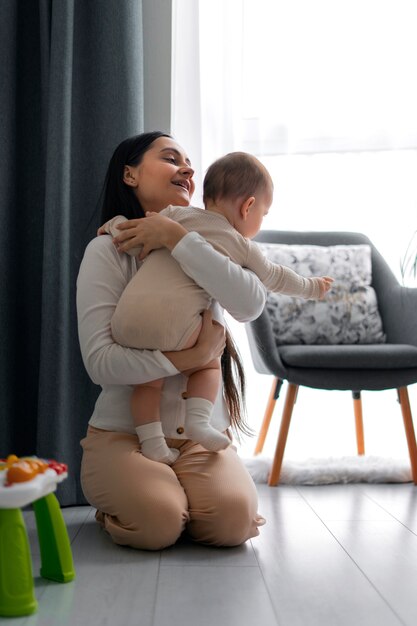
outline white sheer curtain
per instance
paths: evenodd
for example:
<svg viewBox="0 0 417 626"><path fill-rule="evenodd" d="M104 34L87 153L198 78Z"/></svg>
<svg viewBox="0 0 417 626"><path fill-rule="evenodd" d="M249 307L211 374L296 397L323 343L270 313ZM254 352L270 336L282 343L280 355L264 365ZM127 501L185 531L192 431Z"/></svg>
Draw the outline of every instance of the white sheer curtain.
<svg viewBox="0 0 417 626"><path fill-rule="evenodd" d="M417 225L417 83L416 79L417 39L414 34L417 15L417 0L175 0L174 59L173 73L174 99L173 132L192 153L191 157L197 165L198 183L212 160L229 151L242 149L257 154L272 173L275 187L274 203L263 228L304 230L350 230L364 232L372 239L400 279L400 260ZM263 408L259 406L259 396L267 394L268 379L253 372L243 327L229 322L242 350L248 375L248 409L257 429ZM369 440L381 441L380 432L388 433L386 453L397 440L399 453L406 455L395 403L390 404L389 414L381 429L386 403L383 393L380 407L375 393L371 394L374 407L368 410L375 416L374 433L370 432ZM331 449L336 453L354 449L350 400L337 399L338 413L346 409L346 432L340 429L339 446ZM303 443L316 435L304 430L288 454L304 456ZM188 39L183 32L186 23L193 43L185 55ZM174 63L180 49L184 63ZM201 202L200 184L194 200ZM328 441L321 440L324 454ZM333 428L332 416L326 427Z"/></svg>
<svg viewBox="0 0 417 626"><path fill-rule="evenodd" d="M259 155L274 175L276 189L274 207L263 227L362 230L374 239L399 277L400 260L417 225L417 189L414 181L417 168L417 83L415 79L417 57L417 38L414 34L417 12L417 0L207 0L174 0L173 131L189 150L198 171L195 202L201 203L201 177L212 160L229 151L243 149Z"/></svg>
<svg viewBox="0 0 417 626"><path fill-rule="evenodd" d="M245 134L244 141L249 148L262 154L409 148L417 148L417 82L415 78L415 61L417 57L417 39L415 35L416 0L256 0L243 0L243 39L255 45L244 45L242 54Z"/></svg>
<svg viewBox="0 0 417 626"><path fill-rule="evenodd" d="M417 57L417 39L415 35L417 5L415 0L258 0L199 0L199 25L202 111L204 150L242 148L261 155L337 151L417 148L417 82L415 78L415 61Z"/></svg>

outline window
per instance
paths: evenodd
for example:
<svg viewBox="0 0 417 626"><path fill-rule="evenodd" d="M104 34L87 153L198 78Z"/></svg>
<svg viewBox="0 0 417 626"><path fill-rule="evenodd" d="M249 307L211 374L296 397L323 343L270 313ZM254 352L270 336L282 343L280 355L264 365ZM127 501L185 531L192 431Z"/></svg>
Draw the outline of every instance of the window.
<svg viewBox="0 0 417 626"><path fill-rule="evenodd" d="M417 83L414 76L417 59L417 39L414 34L416 0L199 0L178 0L174 1L173 132L188 150L198 172L195 204L201 204L201 178L210 163L225 152L243 150L257 154L270 170L275 186L274 203L262 227L286 230L347 230L364 232L373 240L400 280L400 261L417 226ZM340 433L339 443L334 439L332 454L354 454L355 447L350 398L335 393L321 399L320 418L326 426L304 416L298 436L295 422L287 455L301 457L330 452L317 433L335 429ZM395 418L395 397L388 391L366 399L367 453L407 455L403 434ZM253 368L243 326L227 320L241 350L248 377L248 414L257 431L270 385L268 377L257 375ZM307 414L317 400L313 390L304 390L296 405ZM333 420L334 411L346 413L346 421ZM248 441L243 451L250 453L254 441ZM382 443L379 432L388 433ZM314 452L308 442L314 439Z"/></svg>
<svg viewBox="0 0 417 626"><path fill-rule="evenodd" d="M417 189L414 181L417 168L417 83L414 78L417 55L417 39L414 35L415 0L244 0L176 0L174 7L174 108L173 131L190 150L198 169L202 174L212 160L229 151L244 150L259 155L273 174L276 189L274 206L264 228L359 230L372 238L400 278L400 260L416 227ZM197 185L196 203L202 202Z"/></svg>
<svg viewBox="0 0 417 626"><path fill-rule="evenodd" d="M405 149L417 147L417 84L414 79L417 42L414 32L415 0L233 0L228 2L200 0L200 56L203 120L216 134L220 117L226 121L221 130L226 132L227 140L240 148L259 154L288 154L336 151Z"/></svg>

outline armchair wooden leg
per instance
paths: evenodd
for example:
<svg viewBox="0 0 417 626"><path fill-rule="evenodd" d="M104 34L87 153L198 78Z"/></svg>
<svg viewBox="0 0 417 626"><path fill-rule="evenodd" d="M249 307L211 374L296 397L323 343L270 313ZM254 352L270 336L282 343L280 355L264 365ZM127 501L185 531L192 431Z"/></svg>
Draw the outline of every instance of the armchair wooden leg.
<svg viewBox="0 0 417 626"><path fill-rule="evenodd" d="M402 387L398 389L398 395L401 407L403 418L406 436L410 459L413 482L417 485L417 448L415 435L407 387Z"/></svg>
<svg viewBox="0 0 417 626"><path fill-rule="evenodd" d="M258 438L255 447L254 456L262 452L265 441L271 420L272 416L283 382L283 381L276 376L273 381L268 401L263 420Z"/></svg>
<svg viewBox="0 0 417 626"><path fill-rule="evenodd" d="M276 486L279 480L284 453L289 429L292 413L298 390L298 385L290 383L288 387L280 428L277 444L271 470L268 481L269 486Z"/></svg>
<svg viewBox="0 0 417 626"><path fill-rule="evenodd" d="M365 455L364 437L363 418L362 410L361 391L352 391L353 401L354 407L355 423L356 431L357 447L358 455Z"/></svg>

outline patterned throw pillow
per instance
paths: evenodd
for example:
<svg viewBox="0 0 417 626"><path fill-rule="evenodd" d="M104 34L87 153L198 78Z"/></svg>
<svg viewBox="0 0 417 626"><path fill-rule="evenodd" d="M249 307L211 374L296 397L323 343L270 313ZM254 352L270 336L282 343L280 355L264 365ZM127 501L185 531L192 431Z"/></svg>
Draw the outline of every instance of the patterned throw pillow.
<svg viewBox="0 0 417 626"><path fill-rule="evenodd" d="M378 309L376 294L371 286L371 249L369 245L342 245L328 246L272 244L260 243L260 247L271 261L289 267L302 276L329 276L335 278L331 289L322 301L307 300L269 292L266 306L270 316L277 345L294 344L365 344L386 342Z"/></svg>

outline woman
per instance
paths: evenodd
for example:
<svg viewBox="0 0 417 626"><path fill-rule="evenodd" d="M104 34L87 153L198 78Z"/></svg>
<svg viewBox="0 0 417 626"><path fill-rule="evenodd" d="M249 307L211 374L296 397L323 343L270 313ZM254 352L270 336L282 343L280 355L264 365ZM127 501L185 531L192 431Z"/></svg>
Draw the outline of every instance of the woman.
<svg viewBox="0 0 417 626"><path fill-rule="evenodd" d="M175 543L184 530L196 541L219 546L239 545L259 533L258 528L264 521L257 513L257 494L252 480L232 446L218 453L210 452L184 437L184 402L182 396L188 379L180 372L204 365L222 354L225 345L224 328L213 321L211 311L205 312L201 331L195 347L178 352L166 352L128 349L115 343L111 335L110 322L121 293L140 266L140 261L122 252L143 243L142 259L151 249L166 247L189 275L238 320L245 321L259 316L265 302L265 290L257 278L217 252L195 232L188 232L179 224L159 215L141 220L147 211L158 213L168 205L189 206L194 187L193 171L185 151L168 135L154 131L124 141L117 148L110 162L106 178L102 215L102 223L121 213L128 218L114 244L109 236L96 237L87 247L77 280L77 304L81 350L86 368L92 380L103 388L90 421L86 437L82 440L83 454L81 477L85 497L97 509L96 518L116 543L143 549L161 549ZM133 426L130 411L131 386L160 378L165 379L161 402L161 422L169 447L179 450L180 454L172 467L143 457ZM239 405L237 393L230 376L231 343L222 359L224 366L226 403L220 391L216 401L211 424L220 431L227 432L230 425L239 425Z"/></svg>

